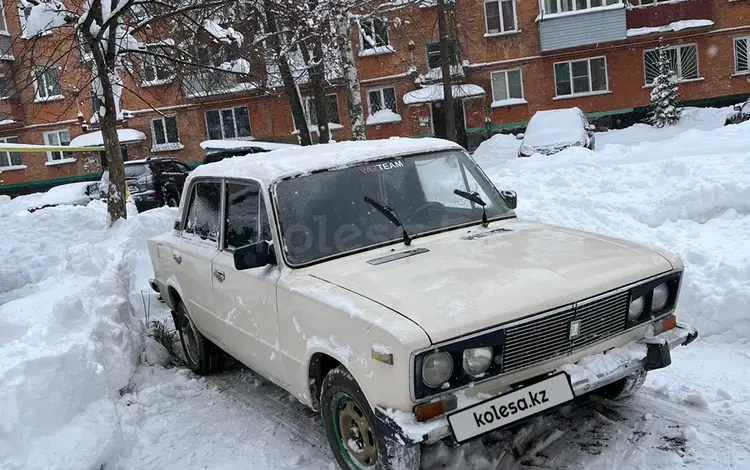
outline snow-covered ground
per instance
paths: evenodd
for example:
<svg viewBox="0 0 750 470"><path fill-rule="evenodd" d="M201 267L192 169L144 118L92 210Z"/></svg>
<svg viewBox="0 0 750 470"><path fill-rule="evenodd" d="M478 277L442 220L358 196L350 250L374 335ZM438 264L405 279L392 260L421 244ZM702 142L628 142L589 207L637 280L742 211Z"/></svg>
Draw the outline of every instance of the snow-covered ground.
<svg viewBox="0 0 750 470"><path fill-rule="evenodd" d="M0 199L0 469L335 469L319 418L282 391L240 368L202 379L179 367L163 367L167 360L163 348L144 334L145 317L168 320L168 313L149 291L150 266L145 247L146 238L170 229L176 213L172 208L157 209L126 220L107 230L105 205L97 200L84 207L55 207L31 214L25 211L40 195L11 200ZM519 141L510 136L497 136L478 149L474 156L499 187L519 192L519 216L625 238L680 253L687 269L678 317L700 329L700 339L675 353L671 367L651 373L643 389L631 399L615 403L597 400L571 406L539 419L512 435L498 433L487 446L475 442L452 451L440 446L424 456L425 469L479 469L551 468L560 469L742 469L750 467L750 389L745 385L750 366L750 129L750 123L722 128L728 109L690 109L679 125L662 130L640 125L597 135L597 150L571 149L550 157L515 158Z"/></svg>

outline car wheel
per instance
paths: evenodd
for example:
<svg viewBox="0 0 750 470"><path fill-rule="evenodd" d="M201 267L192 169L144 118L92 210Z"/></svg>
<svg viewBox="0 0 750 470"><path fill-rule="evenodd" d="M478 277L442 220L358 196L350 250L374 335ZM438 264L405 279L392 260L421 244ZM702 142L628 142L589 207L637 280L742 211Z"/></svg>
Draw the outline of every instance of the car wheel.
<svg viewBox="0 0 750 470"><path fill-rule="evenodd" d="M640 371L603 387L596 392L603 397L612 400L621 400L632 395L640 389L644 383L647 377L647 371L641 369Z"/></svg>
<svg viewBox="0 0 750 470"><path fill-rule="evenodd" d="M380 434L377 428L377 420L358 384L346 368L339 366L329 372L323 381L320 400L321 414L329 443L339 466L345 470L417 470L420 465L420 449L418 445L405 445Z"/></svg>
<svg viewBox="0 0 750 470"><path fill-rule="evenodd" d="M191 318L183 302L179 302L175 319L176 325L179 332L180 338L187 363L191 370L197 374L201 375L205 375L217 372L223 369L225 356L223 352L210 341L203 336L197 328Z"/></svg>
<svg viewBox="0 0 750 470"><path fill-rule="evenodd" d="M173 192L170 191L167 195L166 204L169 207L178 207L179 205L179 196Z"/></svg>

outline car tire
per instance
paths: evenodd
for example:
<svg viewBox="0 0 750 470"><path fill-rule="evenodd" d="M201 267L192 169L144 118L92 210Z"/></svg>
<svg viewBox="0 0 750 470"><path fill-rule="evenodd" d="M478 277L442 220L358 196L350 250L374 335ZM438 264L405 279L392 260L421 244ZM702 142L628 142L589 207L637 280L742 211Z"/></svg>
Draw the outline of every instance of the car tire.
<svg viewBox="0 0 750 470"><path fill-rule="evenodd" d="M388 436L384 436L378 431L376 418L361 389L349 371L344 366L338 366L328 373L322 383L320 401L320 411L326 433L331 449L340 468L346 470L417 470L420 466L420 445L406 445Z"/></svg>
<svg viewBox="0 0 750 470"><path fill-rule="evenodd" d="M180 198L178 194L177 195L174 191L170 191L167 193L165 205L169 207L178 207Z"/></svg>
<svg viewBox="0 0 750 470"><path fill-rule="evenodd" d="M223 370L225 363L225 354L209 340L202 335L193 322L183 302L179 301L176 314L173 316L179 334L185 357L188 367L195 373L201 375L206 375Z"/></svg>
<svg viewBox="0 0 750 470"><path fill-rule="evenodd" d="M643 370L639 371L624 378L603 387L596 392L603 397L612 400L621 400L631 396L641 388L647 377L647 371Z"/></svg>

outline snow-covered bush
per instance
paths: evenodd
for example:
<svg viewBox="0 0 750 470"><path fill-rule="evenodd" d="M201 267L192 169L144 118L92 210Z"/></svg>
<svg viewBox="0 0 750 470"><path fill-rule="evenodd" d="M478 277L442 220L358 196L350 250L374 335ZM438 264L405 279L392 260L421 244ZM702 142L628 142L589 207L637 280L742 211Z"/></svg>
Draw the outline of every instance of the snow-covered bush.
<svg viewBox="0 0 750 470"><path fill-rule="evenodd" d="M659 74L655 77L653 84L653 88L651 92L651 104L649 118L651 124L659 128L678 122L681 116L681 109L679 106L679 90L677 84L677 78L669 57L667 54L667 47L663 45L660 39L660 43L657 49L659 54L658 67Z"/></svg>

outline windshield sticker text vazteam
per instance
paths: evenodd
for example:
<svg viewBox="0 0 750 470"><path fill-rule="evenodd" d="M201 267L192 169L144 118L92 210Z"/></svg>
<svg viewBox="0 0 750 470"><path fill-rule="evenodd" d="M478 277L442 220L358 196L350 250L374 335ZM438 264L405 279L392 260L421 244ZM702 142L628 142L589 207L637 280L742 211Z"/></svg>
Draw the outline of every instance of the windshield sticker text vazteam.
<svg viewBox="0 0 750 470"><path fill-rule="evenodd" d="M402 168L404 167L404 163L403 159L400 159L381 163L360 168L359 171L363 174L367 174L380 172L390 170Z"/></svg>

